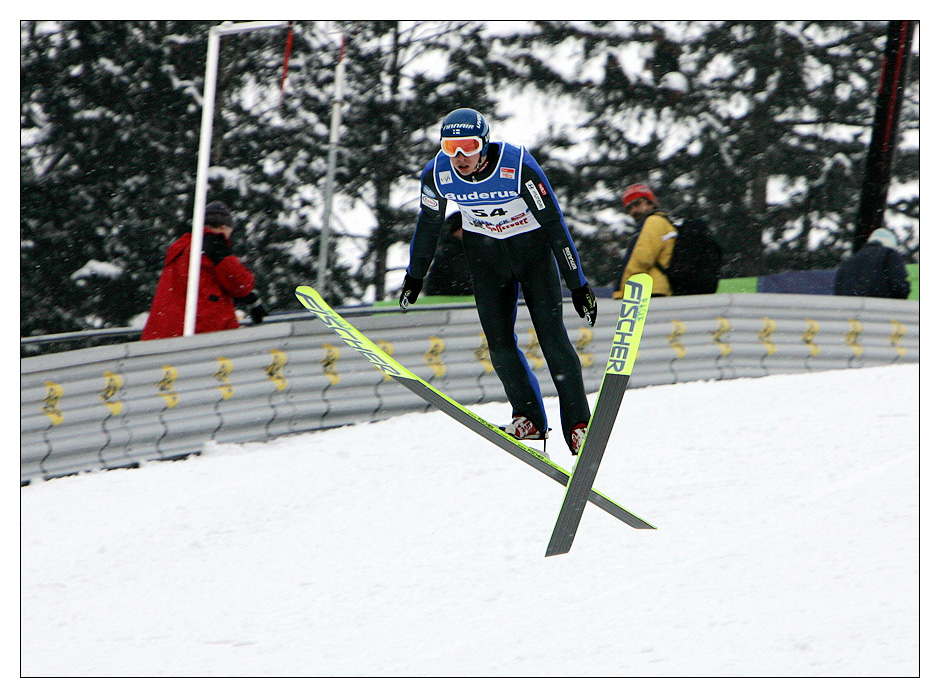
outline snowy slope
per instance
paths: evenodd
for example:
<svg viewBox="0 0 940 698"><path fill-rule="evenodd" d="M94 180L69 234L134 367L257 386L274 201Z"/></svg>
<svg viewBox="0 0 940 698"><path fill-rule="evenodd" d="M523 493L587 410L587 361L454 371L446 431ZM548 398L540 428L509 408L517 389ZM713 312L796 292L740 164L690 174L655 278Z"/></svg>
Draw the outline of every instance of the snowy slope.
<svg viewBox="0 0 940 698"><path fill-rule="evenodd" d="M570 555L543 558L564 488L436 412L257 444L214 446L198 458L39 483L22 489L21 672L27 676L911 676L919 673L919 365L896 366L629 390L595 486L659 528L636 531L589 505ZM508 406L491 403L478 411L495 422L508 418ZM573 460L550 438L549 451L567 468Z"/></svg>

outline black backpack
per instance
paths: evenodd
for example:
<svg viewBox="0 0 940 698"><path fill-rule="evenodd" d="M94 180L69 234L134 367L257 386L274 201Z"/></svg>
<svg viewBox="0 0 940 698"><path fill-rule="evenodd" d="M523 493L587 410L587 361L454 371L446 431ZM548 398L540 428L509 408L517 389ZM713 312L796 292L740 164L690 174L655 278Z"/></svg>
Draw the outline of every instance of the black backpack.
<svg viewBox="0 0 940 698"><path fill-rule="evenodd" d="M716 293L720 277L723 255L722 248L711 234L705 221L693 218L685 221L677 227L677 236L673 253L668 268L657 267L668 277L673 296Z"/></svg>

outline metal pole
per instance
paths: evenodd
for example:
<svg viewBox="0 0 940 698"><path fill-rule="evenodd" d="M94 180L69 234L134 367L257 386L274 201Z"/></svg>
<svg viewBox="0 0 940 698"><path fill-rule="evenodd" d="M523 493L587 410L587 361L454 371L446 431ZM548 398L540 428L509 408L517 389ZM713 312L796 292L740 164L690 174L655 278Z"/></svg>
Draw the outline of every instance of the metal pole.
<svg viewBox="0 0 940 698"><path fill-rule="evenodd" d="M199 147L193 217L183 335L192 336L195 332L198 292L201 263L205 205L212 136L220 36L251 31L257 29L282 27L288 25L288 21L262 22L224 23L209 30Z"/></svg>
<svg viewBox="0 0 940 698"><path fill-rule="evenodd" d="M324 293L329 280L329 268L328 263L331 232L331 221L339 131L341 123L341 111L343 95L345 64L345 37L343 35L335 77L329 142L327 175L324 196L325 201L322 227L321 231L318 263L317 284L320 289Z"/></svg>
<svg viewBox="0 0 940 698"><path fill-rule="evenodd" d="M887 39L876 103L875 112L861 193L858 217L853 240L853 251L858 251L865 243L872 232L883 224L891 175L891 167L896 145L915 21L889 21Z"/></svg>

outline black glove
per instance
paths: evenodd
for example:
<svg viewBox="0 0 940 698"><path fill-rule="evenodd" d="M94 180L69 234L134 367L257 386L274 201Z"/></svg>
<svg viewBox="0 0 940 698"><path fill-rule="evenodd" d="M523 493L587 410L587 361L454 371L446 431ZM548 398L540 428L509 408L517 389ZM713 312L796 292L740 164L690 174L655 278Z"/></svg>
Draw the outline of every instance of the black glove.
<svg viewBox="0 0 940 698"><path fill-rule="evenodd" d="M589 325L593 327L597 316L597 300L588 283L579 288L571 291L572 301L579 316L586 319Z"/></svg>
<svg viewBox="0 0 940 698"><path fill-rule="evenodd" d="M203 240L203 252L213 263L218 264L225 257L232 254L230 243L226 239L224 235L216 233L205 233Z"/></svg>
<svg viewBox="0 0 940 698"><path fill-rule="evenodd" d="M254 324L260 324L269 313L261 298L256 291L252 291L241 299L247 304L247 310Z"/></svg>
<svg viewBox="0 0 940 698"><path fill-rule="evenodd" d="M400 306L402 310L407 310L409 305L415 303L423 286L423 279L416 278L411 276L406 271L400 297Z"/></svg>

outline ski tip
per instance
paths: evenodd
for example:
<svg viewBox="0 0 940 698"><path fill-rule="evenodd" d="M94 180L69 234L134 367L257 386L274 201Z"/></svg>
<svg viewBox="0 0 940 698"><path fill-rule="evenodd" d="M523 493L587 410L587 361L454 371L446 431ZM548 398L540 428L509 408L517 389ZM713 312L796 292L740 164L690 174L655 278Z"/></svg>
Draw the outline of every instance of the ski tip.
<svg viewBox="0 0 940 698"><path fill-rule="evenodd" d="M295 295L302 305L308 309L313 310L313 307L325 305L324 301L318 292L310 286L302 285L295 288Z"/></svg>
<svg viewBox="0 0 940 698"><path fill-rule="evenodd" d="M546 550L545 557L550 557L565 554L569 552L572 546L574 538L574 534L569 532L564 532L554 531Z"/></svg>
<svg viewBox="0 0 940 698"><path fill-rule="evenodd" d="M630 280L641 285L645 294L649 294L652 288L653 281L651 276L647 273L640 273L631 276Z"/></svg>
<svg viewBox="0 0 940 698"><path fill-rule="evenodd" d="M554 546L550 545L546 551L545 558L559 555L566 554L570 551L571 545L570 543L565 546Z"/></svg>

